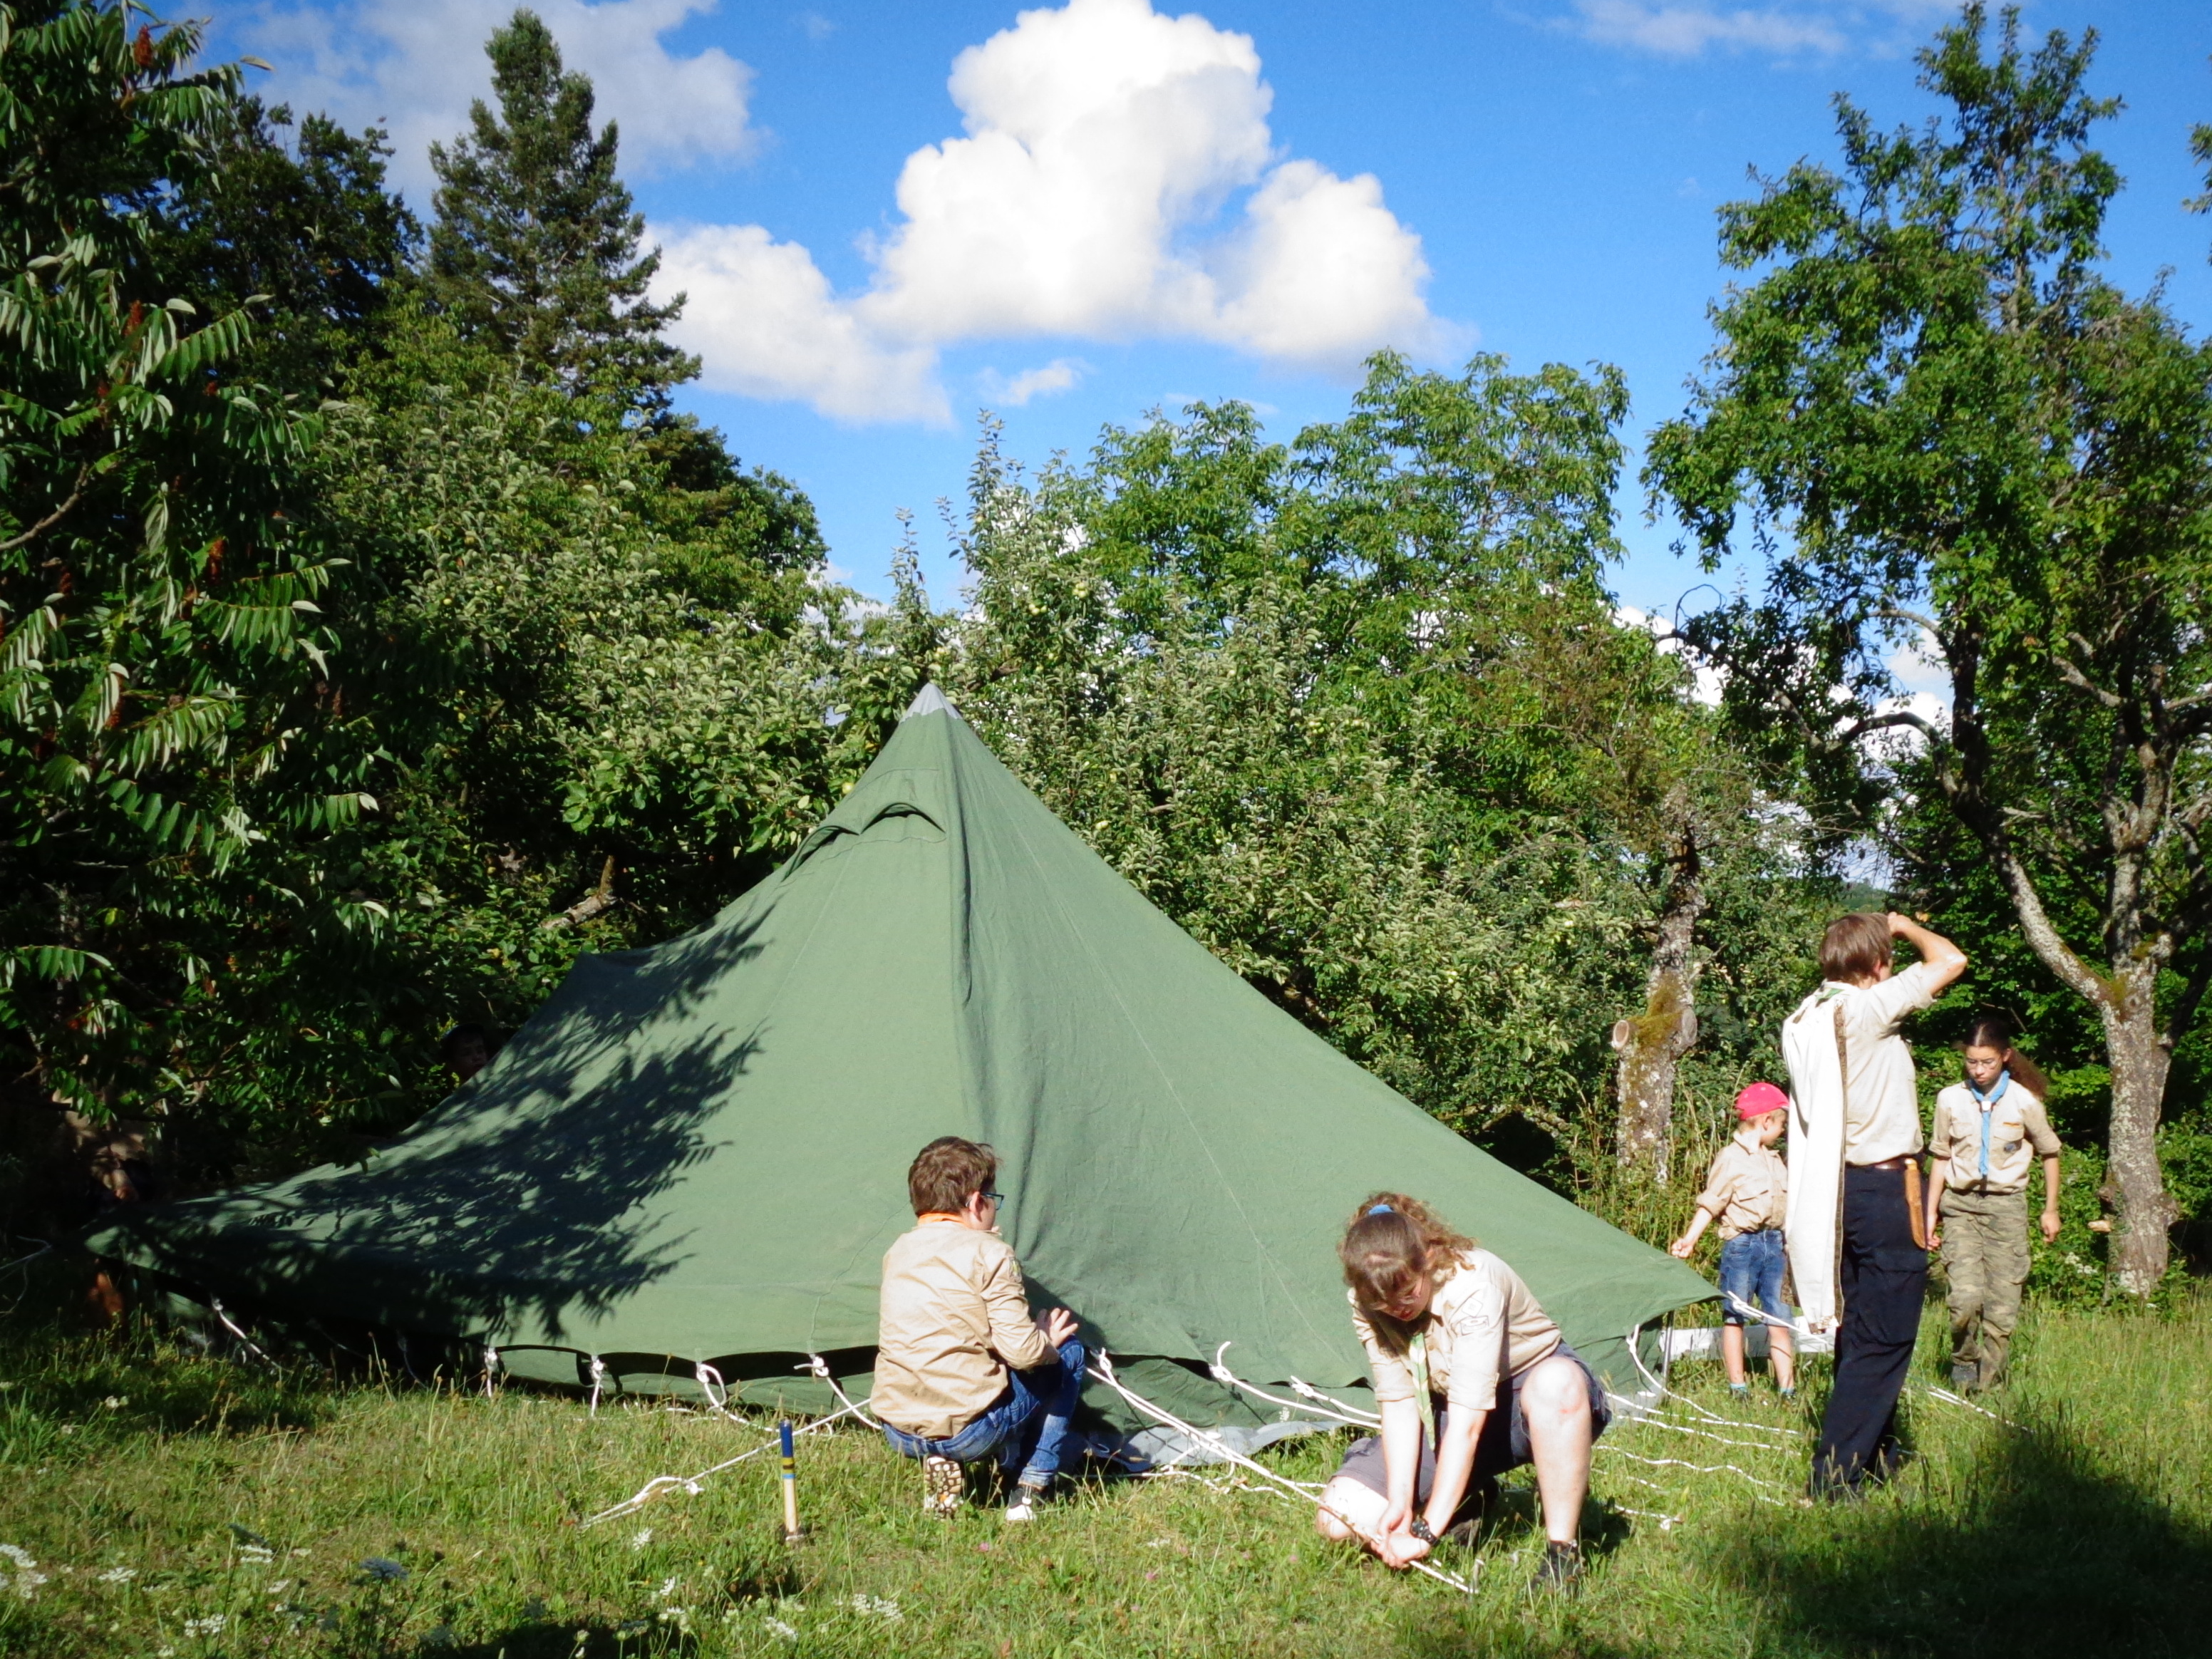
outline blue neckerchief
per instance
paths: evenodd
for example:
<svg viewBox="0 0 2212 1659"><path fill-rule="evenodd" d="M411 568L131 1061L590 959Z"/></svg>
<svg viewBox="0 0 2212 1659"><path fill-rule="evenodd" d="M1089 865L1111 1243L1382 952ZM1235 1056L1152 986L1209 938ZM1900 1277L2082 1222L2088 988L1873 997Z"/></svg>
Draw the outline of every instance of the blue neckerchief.
<svg viewBox="0 0 2212 1659"><path fill-rule="evenodd" d="M1978 1105L1980 1116L1979 1177L1985 1181L1990 1175L1989 1155L1993 1106L2006 1094L2009 1085L2009 1070L2002 1069L1995 1087L1984 1097L1969 1078L1965 1083L1969 1093Z"/></svg>

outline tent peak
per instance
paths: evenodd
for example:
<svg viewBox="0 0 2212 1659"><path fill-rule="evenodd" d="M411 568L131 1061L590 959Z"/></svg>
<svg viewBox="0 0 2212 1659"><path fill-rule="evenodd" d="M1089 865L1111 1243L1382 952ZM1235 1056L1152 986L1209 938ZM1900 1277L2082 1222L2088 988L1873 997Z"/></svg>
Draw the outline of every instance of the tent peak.
<svg viewBox="0 0 2212 1659"><path fill-rule="evenodd" d="M901 717L902 721L924 715L941 712L959 719L958 710L932 681L925 684Z"/></svg>

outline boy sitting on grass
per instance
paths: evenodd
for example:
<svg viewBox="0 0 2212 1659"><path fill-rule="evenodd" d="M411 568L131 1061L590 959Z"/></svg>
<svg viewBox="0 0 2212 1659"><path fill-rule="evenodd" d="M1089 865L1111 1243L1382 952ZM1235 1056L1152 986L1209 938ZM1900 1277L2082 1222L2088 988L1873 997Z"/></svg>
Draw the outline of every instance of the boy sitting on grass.
<svg viewBox="0 0 2212 1659"><path fill-rule="evenodd" d="M1788 1168L1772 1149L1786 1127L1789 1097L1776 1085L1760 1081L1746 1087L1736 1097L1740 1129L1715 1158L1689 1228L1668 1247L1674 1256L1686 1261L1708 1224L1717 1220L1722 1241L1720 1282L1724 1299L1723 1352L1729 1388L1737 1395L1747 1395L1745 1327L1747 1310L1754 1305L1773 1319L1788 1320L1793 1314L1782 1292L1787 1264L1784 1231L1788 1194ZM1794 1398L1794 1350L1789 1326L1769 1323L1771 1364L1783 1398Z"/></svg>
<svg viewBox="0 0 2212 1659"><path fill-rule="evenodd" d="M997 1156L989 1146L948 1135L925 1146L910 1165L908 1188L918 1224L893 1243L883 1259L878 1347L871 1406L895 1449L924 1464L926 1514L951 1517L963 1501L963 1464L994 1458L1005 1474L1020 1471L1005 1519L1027 1522L1054 1483L1070 1417L1079 1396L1086 1358L1074 1315L1061 1308L1032 1318L1014 1251L998 1236Z"/></svg>

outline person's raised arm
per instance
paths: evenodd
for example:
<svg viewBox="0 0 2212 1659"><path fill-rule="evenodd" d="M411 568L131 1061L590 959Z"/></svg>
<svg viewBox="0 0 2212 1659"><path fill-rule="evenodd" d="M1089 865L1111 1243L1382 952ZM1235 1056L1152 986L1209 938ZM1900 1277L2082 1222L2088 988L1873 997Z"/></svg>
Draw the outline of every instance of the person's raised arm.
<svg viewBox="0 0 2212 1659"><path fill-rule="evenodd" d="M1893 912L1887 918L1893 936L1911 944L1929 971L1930 995L1939 996L1962 975L1969 963L1964 952L1949 940L1923 927L1907 915Z"/></svg>

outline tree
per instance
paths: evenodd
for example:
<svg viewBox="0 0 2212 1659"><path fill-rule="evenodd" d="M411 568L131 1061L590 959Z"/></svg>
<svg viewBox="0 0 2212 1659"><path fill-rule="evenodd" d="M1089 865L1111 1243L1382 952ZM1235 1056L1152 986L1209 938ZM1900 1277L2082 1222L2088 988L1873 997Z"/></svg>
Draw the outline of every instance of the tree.
<svg viewBox="0 0 2212 1659"><path fill-rule="evenodd" d="M1916 733L1934 789L1990 861L2030 948L2055 976L2095 1010L2111 1069L2110 1165L2118 1217L2113 1264L2128 1291L2147 1294L2166 1269L2172 1205L2163 1186L2154 1141L2174 1047L2195 1020L2212 969L2203 836L2212 817L2212 642L2203 630L2212 556L2212 352L2189 338L2157 299L2125 296L2097 273L2100 227L2119 179L2088 137L2118 106L2084 90L2095 40L2054 34L2029 53L2008 10L1990 53L1986 11L1973 4L1922 54L1923 84L1949 103L1948 121L1886 135L1839 99L1842 175L1806 162L1723 213L1723 258L1761 276L1715 308L1721 345L1689 413L1655 434L1647 480L1673 502L1710 564L1746 532L1767 556L1768 590L1703 617L1695 630L1729 673L1730 702L1748 723L1787 733L1801 754L1865 782L1894 775L1893 733ZM1934 718L1910 705L1891 662L1899 647L1920 649L1941 666L1948 706Z"/></svg>
<svg viewBox="0 0 2212 1659"><path fill-rule="evenodd" d="M534 13L521 9L488 42L499 113L477 100L471 106L471 136L429 149L439 180L424 285L429 297L467 336L488 337L532 374L573 390L592 390L657 415L665 415L670 389L697 374L699 364L660 337L681 313L683 297L657 305L644 298L659 263L659 251L638 252L644 220L617 174L617 131L614 123L593 131L593 92L588 76L565 70L552 33Z"/></svg>
<svg viewBox="0 0 2212 1659"><path fill-rule="evenodd" d="M237 94L234 65L186 72L200 41L191 25L157 32L135 7L67 0L10 20L0 46L7 149L8 265L0 281L0 1024L17 1033L48 1091L98 1112L159 1092L178 1024L228 970L221 916L259 902L304 927L361 926L363 912L319 884L307 848L368 805L317 709L313 688L335 641L320 615L334 564L297 519L299 468L313 423L264 390L222 378L252 335L244 308L208 319L159 284L147 233L149 204L202 174Z"/></svg>

